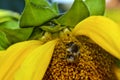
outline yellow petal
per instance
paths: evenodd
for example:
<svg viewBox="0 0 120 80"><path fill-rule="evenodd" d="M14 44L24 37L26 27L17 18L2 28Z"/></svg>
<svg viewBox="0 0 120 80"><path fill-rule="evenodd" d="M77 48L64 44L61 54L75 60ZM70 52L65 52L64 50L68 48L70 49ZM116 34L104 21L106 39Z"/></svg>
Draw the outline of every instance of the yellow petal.
<svg viewBox="0 0 120 80"><path fill-rule="evenodd" d="M114 69L116 75L118 79L119 80L120 80L120 67L115 66Z"/></svg>
<svg viewBox="0 0 120 80"><path fill-rule="evenodd" d="M1 50L3 51L0 51L0 60L5 54L4 55L5 51L6 50Z"/></svg>
<svg viewBox="0 0 120 80"><path fill-rule="evenodd" d="M43 45L42 45L31 52L26 58L22 64L20 68L16 73L15 78L15 80L42 80L42 79L47 68L51 59L53 51L54 51L55 43L56 45L57 40L53 40L48 42Z"/></svg>
<svg viewBox="0 0 120 80"><path fill-rule="evenodd" d="M1 64L5 55L5 50L1 50L3 51L0 51L0 64Z"/></svg>
<svg viewBox="0 0 120 80"><path fill-rule="evenodd" d="M37 47L40 46L41 42L36 40L32 40L30 41L26 41L18 43L15 44L11 46L6 50L4 54L6 55L1 58L3 58L0 64L0 80L13 80L14 78L14 74L21 64L27 55L33 50Z"/></svg>
<svg viewBox="0 0 120 80"><path fill-rule="evenodd" d="M103 16L93 16L89 17L78 24L77 24L73 30L73 34L77 36L78 35L85 35L89 37L90 38L100 46L107 51L117 58L120 59L120 25L119 27L116 23L109 19Z"/></svg>

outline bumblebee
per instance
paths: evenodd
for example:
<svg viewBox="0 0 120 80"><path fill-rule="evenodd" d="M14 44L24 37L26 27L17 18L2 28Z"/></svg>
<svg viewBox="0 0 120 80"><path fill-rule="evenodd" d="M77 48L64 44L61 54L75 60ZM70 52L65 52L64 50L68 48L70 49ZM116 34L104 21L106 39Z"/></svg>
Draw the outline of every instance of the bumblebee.
<svg viewBox="0 0 120 80"><path fill-rule="evenodd" d="M81 47L74 42L70 42L66 44L66 53L67 53L65 57L67 61L67 62L72 63L76 62L76 61L78 58L80 54L80 49L79 51L80 48Z"/></svg>

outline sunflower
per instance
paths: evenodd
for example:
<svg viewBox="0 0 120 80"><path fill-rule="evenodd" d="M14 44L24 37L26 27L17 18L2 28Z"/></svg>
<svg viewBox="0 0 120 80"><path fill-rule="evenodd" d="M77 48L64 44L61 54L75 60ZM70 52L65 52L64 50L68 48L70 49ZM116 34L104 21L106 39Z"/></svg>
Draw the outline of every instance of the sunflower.
<svg viewBox="0 0 120 80"><path fill-rule="evenodd" d="M62 15L58 13L58 10L55 3L50 5L44 0L39 0L41 1L36 0L34 1L30 0L26 0L26 5L24 10L20 19L20 27L15 28L11 30L11 27L0 28L1 29L0 34L0 39L2 40L0 43L0 49L5 49L0 51L0 80L120 80L120 45L119 47L120 41L120 27L115 22L108 18L104 16L99 16L104 14L104 9L105 5L105 0L96 0L92 1L88 0L75 0L70 10ZM98 8L98 5L100 2L101 4ZM14 39L10 37L14 35ZM95 8L96 5L96 10Z"/></svg>
<svg viewBox="0 0 120 80"><path fill-rule="evenodd" d="M116 62L120 59L119 49L120 37L119 38L120 32L120 27L115 23L111 20L105 17L101 16L91 16L82 21L75 26L72 30L66 29L65 29L58 34L60 35L54 36L49 34L49 36L47 33L47 41L43 42L39 40L32 40L20 42L17 43L12 45L7 49L3 51L0 51L0 80L74 80L72 79L79 80L109 80L107 79L113 80L117 80L118 77L120 79L118 75L120 74L120 69L117 64Z"/></svg>

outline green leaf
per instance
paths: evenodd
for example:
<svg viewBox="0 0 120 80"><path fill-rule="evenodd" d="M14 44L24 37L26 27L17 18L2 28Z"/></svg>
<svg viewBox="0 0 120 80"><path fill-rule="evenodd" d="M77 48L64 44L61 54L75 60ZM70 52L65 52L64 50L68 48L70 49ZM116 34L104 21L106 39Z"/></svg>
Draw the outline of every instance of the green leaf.
<svg viewBox="0 0 120 80"><path fill-rule="evenodd" d="M7 38L5 33L4 32L0 30L0 50L3 50L7 48L10 44L10 43Z"/></svg>
<svg viewBox="0 0 120 80"><path fill-rule="evenodd" d="M26 4L20 20L20 27L27 27L34 26L38 26L55 17L58 15L58 11L56 11L56 9L52 6L45 0L26 0Z"/></svg>
<svg viewBox="0 0 120 80"><path fill-rule="evenodd" d="M56 11L56 13L59 13L58 4L55 2L51 4L51 7L54 8L52 9Z"/></svg>
<svg viewBox="0 0 120 80"><path fill-rule="evenodd" d="M37 5L40 5L42 7L50 7L49 2L48 4L47 0L25 0L28 1L28 5L30 1L31 2Z"/></svg>
<svg viewBox="0 0 120 80"><path fill-rule="evenodd" d="M116 63L117 67L119 67L120 69L120 60L118 59L117 58Z"/></svg>
<svg viewBox="0 0 120 80"><path fill-rule="evenodd" d="M6 10L1 10L0 8L0 28L4 28L13 29L18 29L19 27L18 21L20 16L18 13L12 11Z"/></svg>
<svg viewBox="0 0 120 80"><path fill-rule="evenodd" d="M5 33L7 38L10 43L14 43L27 40L30 36L33 30L33 28L25 28L17 29L11 30L13 29L8 29L2 28L1 30Z"/></svg>
<svg viewBox="0 0 120 80"><path fill-rule="evenodd" d="M10 17L2 17L4 18L0 18L0 24L5 22L8 21L12 20L12 18Z"/></svg>
<svg viewBox="0 0 120 80"><path fill-rule="evenodd" d="M89 16L89 12L87 7L83 1L81 0L74 0L74 2L70 10L67 12L62 16L56 20L56 21L62 25L70 26L74 27L77 23Z"/></svg>
<svg viewBox="0 0 120 80"><path fill-rule="evenodd" d="M12 20L7 20L1 23L0 24L0 28L15 29L19 29L19 26L18 21Z"/></svg>
<svg viewBox="0 0 120 80"><path fill-rule="evenodd" d="M12 11L0 9L0 19L3 18L8 17L16 19L19 19L20 17L21 16L17 13Z"/></svg>
<svg viewBox="0 0 120 80"><path fill-rule="evenodd" d="M51 26L41 26L40 28L45 31L48 32L53 33L58 32L64 29L66 27L62 27L58 25L54 26L53 27Z"/></svg>
<svg viewBox="0 0 120 80"><path fill-rule="evenodd" d="M92 15L104 15L105 9L105 0L84 0L85 3L89 10L91 16Z"/></svg>
<svg viewBox="0 0 120 80"><path fill-rule="evenodd" d="M0 46L0 50L6 50L1 46Z"/></svg>
<svg viewBox="0 0 120 80"><path fill-rule="evenodd" d="M30 37L29 36L29 40L39 40L43 35L44 31L39 28L40 27L35 27L33 30L33 31Z"/></svg>

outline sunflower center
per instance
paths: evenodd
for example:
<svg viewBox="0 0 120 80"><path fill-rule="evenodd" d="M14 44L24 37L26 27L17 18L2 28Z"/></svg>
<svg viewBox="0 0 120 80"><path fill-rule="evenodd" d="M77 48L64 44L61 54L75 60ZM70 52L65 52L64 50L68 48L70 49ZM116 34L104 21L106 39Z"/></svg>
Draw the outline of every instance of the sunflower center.
<svg viewBox="0 0 120 80"><path fill-rule="evenodd" d="M115 74L114 73L112 69L114 62L115 64L115 59L111 55L96 44L93 42L88 38L84 36L81 36L75 37L71 34L67 34L69 33L62 35L57 43L53 54L52 59L46 72L44 76L43 80L116 80Z"/></svg>

